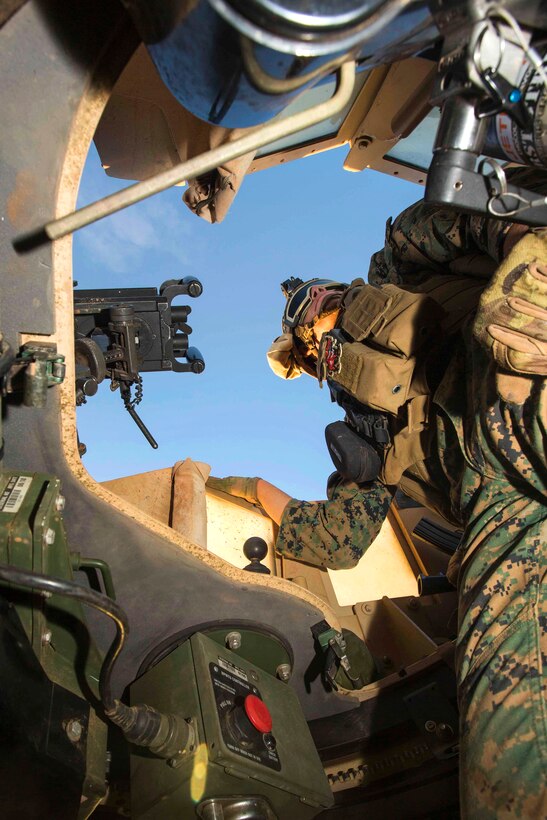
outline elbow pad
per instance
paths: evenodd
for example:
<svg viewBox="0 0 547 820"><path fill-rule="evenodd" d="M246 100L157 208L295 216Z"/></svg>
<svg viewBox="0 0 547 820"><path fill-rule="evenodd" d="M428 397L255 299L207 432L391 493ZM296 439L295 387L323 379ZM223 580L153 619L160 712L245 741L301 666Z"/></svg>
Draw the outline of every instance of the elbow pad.
<svg viewBox="0 0 547 820"><path fill-rule="evenodd" d="M327 448L338 473L345 479L361 484L377 480L381 467L381 460L374 448L360 436L356 433L343 421L337 421L326 426L325 433Z"/></svg>

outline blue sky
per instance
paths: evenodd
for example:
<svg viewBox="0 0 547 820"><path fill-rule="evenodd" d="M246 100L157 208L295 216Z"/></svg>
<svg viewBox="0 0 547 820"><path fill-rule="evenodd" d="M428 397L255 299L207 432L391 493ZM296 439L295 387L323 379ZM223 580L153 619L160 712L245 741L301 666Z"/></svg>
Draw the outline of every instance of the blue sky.
<svg viewBox="0 0 547 820"><path fill-rule="evenodd" d="M324 443L324 427L342 414L330 401L328 390L306 375L287 383L273 375L266 362L265 352L279 332L284 300L279 283L289 276L328 277L348 282L367 273L370 255L383 246L386 219L422 196L422 187L372 171L349 173L342 168L346 147L247 176L223 224L211 225L193 215L181 201L184 188L174 188L78 232L74 238L74 276L80 288L159 286L165 280L197 275L205 290L200 298L180 301L192 305L190 344L200 348L207 366L203 374L144 373L144 398L137 410L159 443L159 450L152 450L127 413L117 392L112 394L106 382L78 413L79 436L89 449L83 463L98 481L168 466L187 456L211 464L213 475L260 475L292 495L304 499L322 498L327 477L333 468ZM124 183L106 176L92 145L80 187L79 206L120 188Z"/></svg>

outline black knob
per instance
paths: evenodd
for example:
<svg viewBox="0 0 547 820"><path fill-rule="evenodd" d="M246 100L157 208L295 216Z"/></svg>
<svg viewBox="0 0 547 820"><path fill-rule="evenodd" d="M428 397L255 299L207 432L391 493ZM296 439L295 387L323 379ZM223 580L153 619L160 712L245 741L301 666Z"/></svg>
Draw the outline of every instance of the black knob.
<svg viewBox="0 0 547 820"><path fill-rule="evenodd" d="M195 277L191 276L186 276L182 281L183 284L186 285L188 294L194 298L199 297L203 291L203 287L201 282Z"/></svg>
<svg viewBox="0 0 547 820"><path fill-rule="evenodd" d="M199 350L195 347L189 347L186 352L186 358L191 367L192 372L199 374L203 372L205 368L205 363L201 354Z"/></svg>
<svg viewBox="0 0 547 820"><path fill-rule="evenodd" d="M131 305L120 304L115 307L110 309L110 317L111 321L115 324L124 323L131 320L135 316L135 311Z"/></svg>
<svg viewBox="0 0 547 820"><path fill-rule="evenodd" d="M244 570L266 574L271 574L270 570L265 566L260 563L267 555L268 549L266 542L263 538L254 536L247 539L244 544L243 549L244 555L251 563L244 568Z"/></svg>
<svg viewBox="0 0 547 820"><path fill-rule="evenodd" d="M98 384L95 378L89 377L90 378L82 379L77 381L77 385L80 386L85 396L95 396L98 390Z"/></svg>
<svg viewBox="0 0 547 820"><path fill-rule="evenodd" d="M187 305L183 306L176 305L171 307L171 324L175 325L187 322L188 316L191 312L191 308Z"/></svg>
<svg viewBox="0 0 547 820"><path fill-rule="evenodd" d="M173 336L172 350L175 357L180 357L185 355L188 349L188 336L185 334L177 334Z"/></svg>
<svg viewBox="0 0 547 820"><path fill-rule="evenodd" d="M268 549L265 540L260 537L250 537L245 542L243 548L244 554L247 559L252 561L254 559L261 561L266 557Z"/></svg>
<svg viewBox="0 0 547 820"><path fill-rule="evenodd" d="M98 392L98 384L95 378L91 377L81 378L76 380L76 403L78 407L86 403L86 398L93 396Z"/></svg>

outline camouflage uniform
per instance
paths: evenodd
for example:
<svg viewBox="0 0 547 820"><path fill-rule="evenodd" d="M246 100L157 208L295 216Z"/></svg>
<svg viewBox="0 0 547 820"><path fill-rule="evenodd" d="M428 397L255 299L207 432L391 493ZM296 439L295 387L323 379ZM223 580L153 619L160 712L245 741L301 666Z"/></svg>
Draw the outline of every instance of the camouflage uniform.
<svg viewBox="0 0 547 820"><path fill-rule="evenodd" d="M418 287L436 273L463 273L467 264L469 275L484 278L484 288L476 315L454 338L450 360L434 396L436 445L429 476L446 503L450 518L464 528L463 542L449 570L459 589L459 628L457 658L461 720L461 780L462 816L470 818L547 817L547 594L545 545L547 541L547 467L545 457L547 416L547 231L528 234L502 263L504 242L510 223L457 214L418 203L402 213L388 229L385 249L372 257L369 278L371 284L393 283L410 289ZM368 487L342 486L335 489L328 501L309 504L292 500L284 513L277 546L280 551L322 566L345 567L354 565L376 535L390 503L391 491L377 482ZM485 254L500 265L489 280L494 265L482 264Z"/></svg>

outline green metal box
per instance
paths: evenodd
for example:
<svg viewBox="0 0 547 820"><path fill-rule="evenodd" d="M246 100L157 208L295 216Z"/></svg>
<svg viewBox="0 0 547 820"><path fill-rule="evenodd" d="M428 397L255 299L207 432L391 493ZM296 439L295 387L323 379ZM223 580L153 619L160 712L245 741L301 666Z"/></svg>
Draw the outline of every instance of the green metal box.
<svg viewBox="0 0 547 820"><path fill-rule="evenodd" d="M36 684L31 689L33 704L26 700L21 703L22 721L36 710L34 727L41 740L34 740L40 762L47 768L47 760L69 761L73 758L85 768L78 818L87 818L106 792L105 774L107 743L107 725L88 701L98 696L98 683L102 659L87 629L84 606L78 601L56 594L47 597L31 594L30 590L15 589L8 584L0 586L0 594L15 611L44 677L37 675ZM0 563L62 579L73 580L72 562L61 513L64 507L60 479L46 474L1 470L0 475ZM51 687L51 698L55 697L60 705L57 710L49 702L46 710L37 707L42 693L47 680ZM71 738L68 726L74 723L78 734ZM19 684L15 678L9 683L16 689ZM76 776L68 771L67 778Z"/></svg>
<svg viewBox="0 0 547 820"><path fill-rule="evenodd" d="M331 791L296 695L289 686L199 632L171 653L132 685L130 691L132 703L144 702L162 711L193 719L197 737L194 749L176 764L154 758L143 750L133 748L131 769L132 817L163 820L194 817L201 802L211 798L258 795L266 798L276 816L285 820L307 820L333 804ZM257 715L250 713L260 729L249 724L247 711L250 707L257 708Z"/></svg>

